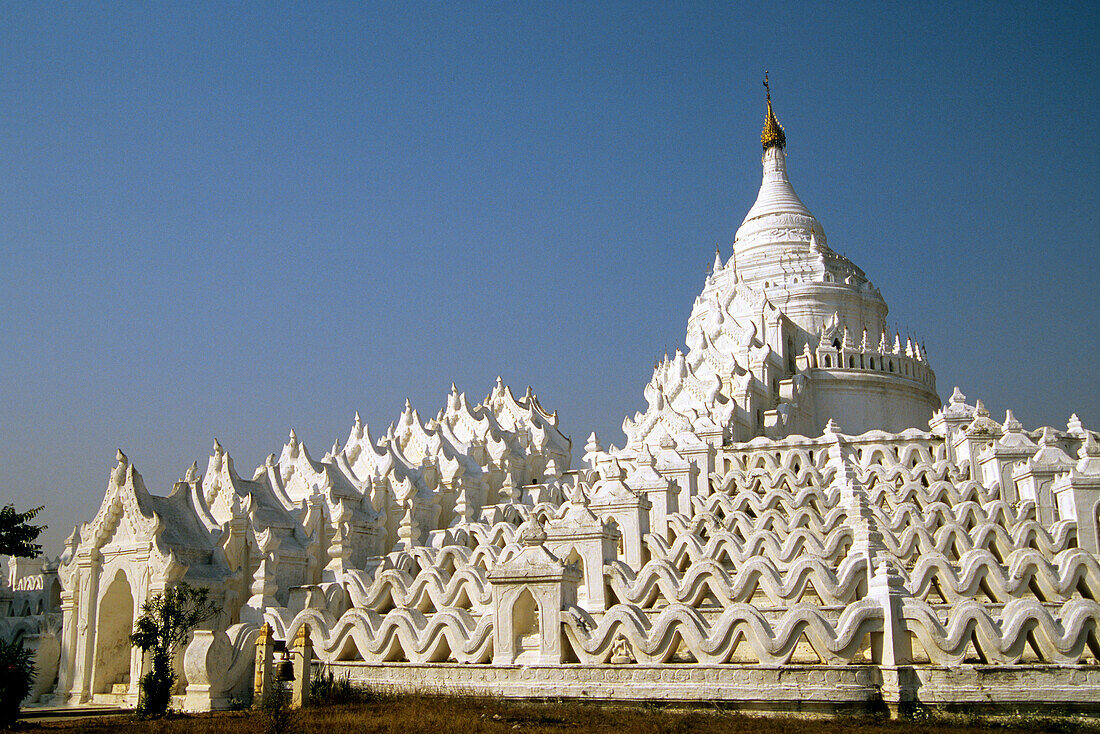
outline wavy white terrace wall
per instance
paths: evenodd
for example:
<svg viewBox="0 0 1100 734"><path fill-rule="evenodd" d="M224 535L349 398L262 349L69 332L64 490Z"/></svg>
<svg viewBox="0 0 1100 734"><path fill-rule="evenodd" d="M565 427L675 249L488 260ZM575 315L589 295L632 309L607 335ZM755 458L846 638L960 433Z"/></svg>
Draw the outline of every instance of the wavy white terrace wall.
<svg viewBox="0 0 1100 734"><path fill-rule="evenodd" d="M775 667L868 669L869 681L897 666L1008 666L1017 673L1002 700L1015 700L1029 676L1061 683L1043 666L1094 666L1100 649L1100 564L1078 539L1096 536L1094 508L1100 500L1100 445L1095 434L1072 420L1066 430L1024 431L1009 415L1002 425L958 395L931 421L936 430L846 435L832 422L821 437L762 438L717 447L685 438L652 452L603 451L591 440L585 457L591 468L528 476L523 486L502 478L499 502L487 503L473 478L502 470L491 456L461 472L442 472L433 492L423 483L425 460L363 479L345 471L345 447L304 464L307 448L298 439L293 465L319 492L296 503L264 476L287 476L281 461L259 469L251 483L238 478L224 449L215 447L220 489L191 472L166 499L148 495L135 468L121 454L99 516L75 534L61 564L67 620L89 620L65 628L60 691L70 701L131 700L140 662L114 654L140 601L180 579L210 587L225 609L222 617L188 647L180 696L189 708L219 706L248 688L253 652L245 640L266 620L281 641L308 625L318 659L326 663L490 665L486 678L519 695L541 695L539 686L515 689L515 662L538 668L669 667L675 671L730 667L729 681L758 668L760 696ZM346 542L350 517L382 498L367 528L384 526L389 480L399 472L402 491L391 551L354 563ZM1067 469L1049 484L1051 516L1022 487L1052 465ZM1011 472L970 470L986 466L1026 439L1037 450ZM433 505L450 484L462 507L444 525ZM234 496L224 524L200 525L226 491ZM852 684L827 700L860 706L870 688ZM601 682L603 673L569 672L570 690ZM921 697L920 676L894 695L897 700ZM369 449L403 461L391 437ZM440 432L449 421L445 412L420 430ZM288 556L299 570L289 578L278 570ZM693 697L675 686L653 696ZM488 425L488 408L471 409ZM927 695L947 696L934 681ZM251 579L248 597L237 580ZM622 696L614 686L598 695Z"/></svg>

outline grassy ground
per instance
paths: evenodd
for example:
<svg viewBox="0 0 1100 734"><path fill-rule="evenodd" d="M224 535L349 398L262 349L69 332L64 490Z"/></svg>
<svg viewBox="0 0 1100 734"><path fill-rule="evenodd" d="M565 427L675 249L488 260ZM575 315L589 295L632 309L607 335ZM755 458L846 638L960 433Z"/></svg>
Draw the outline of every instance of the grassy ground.
<svg viewBox="0 0 1100 734"><path fill-rule="evenodd" d="M438 732L443 734L588 733L670 734L692 732L711 734L791 734L799 732L836 732L840 734L907 734L919 732L942 732L949 734L1049 731L1053 732L1096 731L1091 725L1065 720L1019 719L993 722L964 719L894 722L864 718L836 719L800 719L785 717L751 717L714 710L687 711L654 707L605 706L581 703L531 703L486 699L465 699L430 696L403 696L358 703L314 705L299 712L281 711L278 723L269 712L226 712L180 716L154 721L138 721L124 717L19 724L19 730L26 732L61 732L147 734L340 734L344 732L411 734ZM273 722L287 725L273 731Z"/></svg>

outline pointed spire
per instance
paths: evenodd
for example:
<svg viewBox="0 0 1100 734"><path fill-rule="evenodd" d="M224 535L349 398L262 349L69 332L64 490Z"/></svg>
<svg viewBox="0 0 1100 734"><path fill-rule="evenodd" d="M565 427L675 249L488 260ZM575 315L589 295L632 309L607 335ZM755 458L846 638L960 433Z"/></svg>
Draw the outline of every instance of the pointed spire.
<svg viewBox="0 0 1100 734"><path fill-rule="evenodd" d="M1050 447L1057 445L1057 437L1054 431L1055 430L1048 426L1042 429L1040 442L1043 446Z"/></svg>
<svg viewBox="0 0 1100 734"><path fill-rule="evenodd" d="M714 262L712 272L717 273L722 270L723 266L719 245L716 245Z"/></svg>
<svg viewBox="0 0 1100 734"><path fill-rule="evenodd" d="M1058 435L1054 433L1054 428L1044 425L1042 434L1038 440L1046 448L1058 446Z"/></svg>
<svg viewBox="0 0 1100 734"><path fill-rule="evenodd" d="M1092 432L1087 432L1078 451L1078 457L1082 460L1095 459L1100 458L1100 443L1097 442L1096 435Z"/></svg>
<svg viewBox="0 0 1100 734"><path fill-rule="evenodd" d="M824 234L819 224L812 219L812 214L794 191L786 171L785 135L772 110L769 91L768 105L764 128L761 137L763 148L761 159L761 185L755 202L746 215L735 237L734 252L744 251L746 243L745 236L754 237L761 232L760 228L773 229L765 221L753 222L762 218L784 215L796 215L809 218L817 237L823 241L820 246L824 249Z"/></svg>
<svg viewBox="0 0 1100 734"><path fill-rule="evenodd" d="M570 495L569 500L573 505L587 506L589 502L581 483L579 474L574 474L574 483Z"/></svg>
<svg viewBox="0 0 1100 734"><path fill-rule="evenodd" d="M584 459L592 469L596 469L596 455L603 453L603 448L596 433L593 431L588 438L585 447L585 454Z"/></svg>
<svg viewBox="0 0 1100 734"><path fill-rule="evenodd" d="M785 133L774 114L771 104L769 80L767 71L765 71L764 84L766 90L767 108L766 116L764 126L761 135L761 140L764 151L772 147L784 148L786 143Z"/></svg>
<svg viewBox="0 0 1100 734"><path fill-rule="evenodd" d="M1092 432L1086 431L1081 447L1079 448L1078 455L1079 460L1076 465L1077 473L1091 475L1100 475L1100 443L1097 442L1095 434Z"/></svg>

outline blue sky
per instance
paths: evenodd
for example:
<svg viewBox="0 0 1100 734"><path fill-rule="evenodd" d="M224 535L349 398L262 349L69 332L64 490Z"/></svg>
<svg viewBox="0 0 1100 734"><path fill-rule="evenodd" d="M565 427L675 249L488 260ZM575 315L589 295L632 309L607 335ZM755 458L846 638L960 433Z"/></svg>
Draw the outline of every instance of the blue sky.
<svg viewBox="0 0 1100 734"><path fill-rule="evenodd" d="M791 179L838 249L859 264L880 288L900 329L925 340L943 398L955 384L999 413L1010 406L1027 425L1062 425L1073 410L1092 428L1100 427L1098 320L1100 148L1099 12L1095 3L1027 4L778 3L650 4L483 3L253 4L213 3L7 4L0 8L0 340L1 500L45 505L51 555L74 524L95 514L118 446L130 456L153 492L161 493L219 438L246 475L295 428L317 456L348 431L355 410L378 431L398 416L406 396L427 416L439 410L451 382L481 398L498 374L520 391L530 383L579 446L591 430L621 443L621 419L639 408L655 355L681 345L686 318L717 243L725 254L759 184L762 71L770 69L776 113L786 128Z"/></svg>

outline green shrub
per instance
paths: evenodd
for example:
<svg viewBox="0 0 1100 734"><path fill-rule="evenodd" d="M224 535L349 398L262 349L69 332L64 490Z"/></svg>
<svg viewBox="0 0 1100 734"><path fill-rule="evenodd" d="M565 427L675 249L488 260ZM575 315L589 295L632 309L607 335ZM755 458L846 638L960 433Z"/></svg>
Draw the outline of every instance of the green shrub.
<svg viewBox="0 0 1100 734"><path fill-rule="evenodd" d="M173 657L178 647L185 643L192 630L201 623L216 616L220 609L209 598L209 589L192 587L184 583L180 584L152 597L142 605L142 614L137 621L130 637L131 645L152 654L150 671L140 678L141 695L137 713L143 717L159 717L167 713L171 702L171 690L178 676L172 666Z"/></svg>
<svg viewBox="0 0 1100 734"><path fill-rule="evenodd" d="M34 681L35 675L31 652L24 649L21 642L9 644L0 640L0 726L9 727L18 718L22 701L28 694Z"/></svg>

